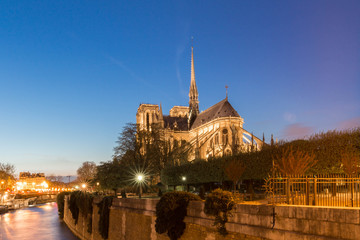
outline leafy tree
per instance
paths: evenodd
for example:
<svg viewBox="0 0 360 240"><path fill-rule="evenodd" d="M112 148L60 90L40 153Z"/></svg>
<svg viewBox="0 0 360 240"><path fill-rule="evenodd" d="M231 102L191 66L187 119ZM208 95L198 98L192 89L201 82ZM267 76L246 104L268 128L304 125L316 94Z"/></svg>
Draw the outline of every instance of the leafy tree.
<svg viewBox="0 0 360 240"><path fill-rule="evenodd" d="M127 182L129 174L126 165L120 161L116 159L112 160L114 161L102 162L97 167L97 173L95 178L97 182L99 182L100 186L102 189L106 189L113 190L116 196L117 190L117 189L121 187L126 186L128 182Z"/></svg>
<svg viewBox="0 0 360 240"><path fill-rule="evenodd" d="M87 161L81 164L83 165L77 169L77 171L78 179L82 182L89 182L95 178L97 169L96 167L96 163Z"/></svg>

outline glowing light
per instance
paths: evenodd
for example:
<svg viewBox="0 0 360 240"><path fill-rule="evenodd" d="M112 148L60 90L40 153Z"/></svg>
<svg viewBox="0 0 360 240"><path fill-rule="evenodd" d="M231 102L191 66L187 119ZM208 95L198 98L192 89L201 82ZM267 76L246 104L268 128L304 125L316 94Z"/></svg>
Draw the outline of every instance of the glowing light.
<svg viewBox="0 0 360 240"><path fill-rule="evenodd" d="M82 184L82 188L86 188L86 184Z"/></svg>
<svg viewBox="0 0 360 240"><path fill-rule="evenodd" d="M140 182L142 182L144 178L145 177L141 174L138 174L137 176L137 180Z"/></svg>
<svg viewBox="0 0 360 240"><path fill-rule="evenodd" d="M182 181L186 181L186 177L184 175L182 178Z"/></svg>

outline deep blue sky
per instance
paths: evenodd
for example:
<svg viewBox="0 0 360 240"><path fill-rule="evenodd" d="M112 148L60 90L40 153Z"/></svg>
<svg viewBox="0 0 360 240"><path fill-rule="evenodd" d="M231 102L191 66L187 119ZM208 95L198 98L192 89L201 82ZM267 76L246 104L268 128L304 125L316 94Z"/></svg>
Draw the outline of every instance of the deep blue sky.
<svg viewBox="0 0 360 240"><path fill-rule="evenodd" d="M161 103L166 114L173 105L187 105L190 80L191 36L194 36L195 71L201 111L225 98L225 85L229 85L229 101L245 121L244 128L260 137L265 133L266 141L270 140L271 132L277 139L291 139L307 136L317 132L351 127L360 125L360 1L267 1L66 1L0 1L0 162L14 164L18 171L44 172L48 174L74 174L83 161L110 161L118 134L126 122L135 122L135 114L140 103Z"/></svg>

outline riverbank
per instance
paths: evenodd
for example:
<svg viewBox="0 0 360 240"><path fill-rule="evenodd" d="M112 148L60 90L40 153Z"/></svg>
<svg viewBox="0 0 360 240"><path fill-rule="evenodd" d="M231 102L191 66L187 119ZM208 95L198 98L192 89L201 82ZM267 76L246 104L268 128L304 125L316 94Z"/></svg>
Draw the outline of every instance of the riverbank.
<svg viewBox="0 0 360 240"><path fill-rule="evenodd" d="M41 204L53 202L57 201L56 200L57 194L41 194L43 195L33 196L28 196L30 197L25 196L22 198L12 199L8 200L2 205L0 205L0 214L4 214L10 210L15 210L29 207L30 206L35 206Z"/></svg>

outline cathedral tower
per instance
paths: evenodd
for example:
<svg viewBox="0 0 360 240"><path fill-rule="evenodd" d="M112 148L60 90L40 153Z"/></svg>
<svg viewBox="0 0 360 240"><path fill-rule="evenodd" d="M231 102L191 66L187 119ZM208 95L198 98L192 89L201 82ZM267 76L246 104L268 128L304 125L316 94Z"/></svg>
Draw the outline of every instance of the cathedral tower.
<svg viewBox="0 0 360 240"><path fill-rule="evenodd" d="M193 52L193 48L192 46L191 61L191 80L189 94L189 116L188 123L189 129L196 118L199 113L199 109L198 92L195 79L194 60Z"/></svg>

